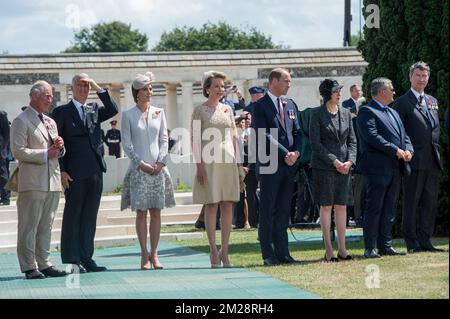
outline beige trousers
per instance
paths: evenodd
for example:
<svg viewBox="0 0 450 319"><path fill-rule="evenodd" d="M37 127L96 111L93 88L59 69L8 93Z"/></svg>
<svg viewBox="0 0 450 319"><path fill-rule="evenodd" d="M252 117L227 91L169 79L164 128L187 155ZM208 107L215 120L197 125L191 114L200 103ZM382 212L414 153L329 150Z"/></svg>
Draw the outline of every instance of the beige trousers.
<svg viewBox="0 0 450 319"><path fill-rule="evenodd" d="M20 192L17 200L18 220L18 230L17 251L20 267L22 272L35 269L43 270L53 265L49 261L51 238L51 234L52 226L57 210L60 196L60 192L29 191L25 192Z"/></svg>

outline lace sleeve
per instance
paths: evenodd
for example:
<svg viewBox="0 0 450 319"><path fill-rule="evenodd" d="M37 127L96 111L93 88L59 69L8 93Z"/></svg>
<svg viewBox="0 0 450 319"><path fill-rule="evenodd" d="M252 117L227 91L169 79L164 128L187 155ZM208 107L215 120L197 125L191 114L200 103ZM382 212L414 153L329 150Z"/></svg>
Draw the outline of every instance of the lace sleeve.
<svg viewBox="0 0 450 319"><path fill-rule="evenodd" d="M201 145L202 127L200 110L200 106L194 109L191 119L190 138L190 139L193 155L193 156L195 163L201 163Z"/></svg>

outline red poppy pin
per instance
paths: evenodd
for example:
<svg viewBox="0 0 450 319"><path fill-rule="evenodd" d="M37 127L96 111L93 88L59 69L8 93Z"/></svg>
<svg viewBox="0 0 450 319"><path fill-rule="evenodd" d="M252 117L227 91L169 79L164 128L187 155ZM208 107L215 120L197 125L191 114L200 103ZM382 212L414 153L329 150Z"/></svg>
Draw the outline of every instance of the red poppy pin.
<svg viewBox="0 0 450 319"><path fill-rule="evenodd" d="M225 108L224 111L224 113L228 113L228 108Z"/></svg>
<svg viewBox="0 0 450 319"><path fill-rule="evenodd" d="M161 111L155 111L152 115L152 119L157 119L160 115Z"/></svg>
<svg viewBox="0 0 450 319"><path fill-rule="evenodd" d="M282 101L282 104L284 108L287 104L287 101L283 100L285 101Z"/></svg>

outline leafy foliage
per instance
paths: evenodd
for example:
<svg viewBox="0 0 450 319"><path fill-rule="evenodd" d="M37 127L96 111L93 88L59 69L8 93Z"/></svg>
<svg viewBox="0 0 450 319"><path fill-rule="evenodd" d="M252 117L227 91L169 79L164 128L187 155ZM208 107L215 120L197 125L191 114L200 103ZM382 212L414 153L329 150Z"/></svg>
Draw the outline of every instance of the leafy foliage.
<svg viewBox="0 0 450 319"><path fill-rule="evenodd" d="M114 21L110 23L100 23L93 26L90 29L84 28L74 34L75 42L73 46L66 49L66 53L119 52L132 52L147 51L148 47L148 39L146 35L141 33L137 30L132 30L130 24L126 24L118 21Z"/></svg>
<svg viewBox="0 0 450 319"><path fill-rule="evenodd" d="M272 42L272 38L261 33L253 27L249 27L247 31L240 30L222 21L217 24L206 23L199 29L192 27L177 27L171 31L163 33L159 42L153 50L156 51L201 51L224 50L262 49L270 49L281 48Z"/></svg>
<svg viewBox="0 0 450 319"><path fill-rule="evenodd" d="M364 0L364 7L375 3L380 9L380 29L364 27L363 40L359 43L358 48L369 65L363 79L363 89L366 96L370 96L370 84L373 79L382 76L392 80L398 97L402 95L410 88L409 75L409 68L414 62L423 61L430 65L431 71L427 92L438 99L440 108L441 127L443 127L444 113L449 104L448 88L449 60L449 46L448 39L449 23L448 18L449 0L430 0L426 1L414 0ZM441 175L438 216L436 222L437 232L448 234L448 163L449 159L448 152L448 136L442 131L440 140L443 151L444 164L445 168ZM371 13L365 13L366 18Z"/></svg>

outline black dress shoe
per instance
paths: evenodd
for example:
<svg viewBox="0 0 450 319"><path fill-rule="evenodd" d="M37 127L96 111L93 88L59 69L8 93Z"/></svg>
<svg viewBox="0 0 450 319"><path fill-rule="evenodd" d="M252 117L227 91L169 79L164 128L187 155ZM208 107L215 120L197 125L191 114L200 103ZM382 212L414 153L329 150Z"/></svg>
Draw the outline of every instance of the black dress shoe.
<svg viewBox="0 0 450 319"><path fill-rule="evenodd" d="M422 248L422 251L431 252L443 252L446 250L438 248L431 246L432 247Z"/></svg>
<svg viewBox="0 0 450 319"><path fill-rule="evenodd" d="M275 258L269 257L271 258L268 258L264 259L264 265L267 266L276 266L281 264L279 260Z"/></svg>
<svg viewBox="0 0 450 319"><path fill-rule="evenodd" d="M328 259L325 253L324 260L325 262L330 263L339 262L339 259L335 257L330 257L332 258Z"/></svg>
<svg viewBox="0 0 450 319"><path fill-rule="evenodd" d="M42 270L41 271L42 275L43 274L47 277L62 277L67 275L67 273L65 271L59 270L53 266L50 267Z"/></svg>
<svg viewBox="0 0 450 319"><path fill-rule="evenodd" d="M420 248L416 247L417 248L411 248L406 251L410 254L412 254L422 252L424 251Z"/></svg>
<svg viewBox="0 0 450 319"><path fill-rule="evenodd" d="M281 264L300 264L301 262L297 260L296 260L291 256L289 255L285 257L280 259L280 258L278 259Z"/></svg>
<svg viewBox="0 0 450 319"><path fill-rule="evenodd" d="M70 273L76 273L78 274L87 273L87 270L79 263L72 263L71 268L72 266Z"/></svg>
<svg viewBox="0 0 450 319"><path fill-rule="evenodd" d="M379 258L381 257L377 252L375 249L366 249L364 255L365 258Z"/></svg>
<svg viewBox="0 0 450 319"><path fill-rule="evenodd" d="M45 279L45 275L39 271L35 269L27 271L26 270L25 275L26 279Z"/></svg>
<svg viewBox="0 0 450 319"><path fill-rule="evenodd" d="M107 269L107 268L102 266L98 266L95 262L96 261L91 260L86 262L81 262L81 264L85 269L88 272L99 272L106 271Z"/></svg>
<svg viewBox="0 0 450 319"><path fill-rule="evenodd" d="M353 258L352 256L348 254L346 257L342 257L339 253L337 256L337 257L339 260L348 261L348 260L352 260Z"/></svg>
<svg viewBox="0 0 450 319"><path fill-rule="evenodd" d="M406 255L406 253L402 252L400 252L396 250L392 247L385 247L387 248L380 249L378 250L378 254L381 256L387 256L385 255L392 256L399 256Z"/></svg>
<svg viewBox="0 0 450 319"><path fill-rule="evenodd" d="M194 225L195 227L195 228L199 229L203 229L203 230L205 229L205 225L203 221L197 220Z"/></svg>

